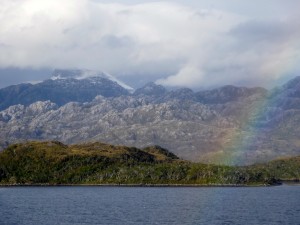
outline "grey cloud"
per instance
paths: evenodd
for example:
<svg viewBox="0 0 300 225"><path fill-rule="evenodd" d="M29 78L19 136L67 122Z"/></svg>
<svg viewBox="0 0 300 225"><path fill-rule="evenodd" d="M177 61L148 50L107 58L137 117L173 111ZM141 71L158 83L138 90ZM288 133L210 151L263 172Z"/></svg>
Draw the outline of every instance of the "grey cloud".
<svg viewBox="0 0 300 225"><path fill-rule="evenodd" d="M39 81L50 78L50 77L52 70L47 68L39 69L23 68L23 69L11 67L7 68L0 68L0 79L1 77L0 88L1 88L14 84L18 84L24 82L33 81Z"/></svg>
<svg viewBox="0 0 300 225"><path fill-rule="evenodd" d="M0 42L0 48L9 48L13 46L3 43Z"/></svg>
<svg viewBox="0 0 300 225"><path fill-rule="evenodd" d="M134 45L135 43L133 39L127 36L123 36L119 37L115 35L107 35L103 37L102 37L101 41L103 41L105 45L106 45L111 48L116 48L129 47Z"/></svg>
<svg viewBox="0 0 300 225"><path fill-rule="evenodd" d="M122 79L134 82L154 80L168 86L185 86L195 88L214 86L226 84L267 85L281 78L287 73L295 74L297 57L300 53L298 45L300 24L296 22L298 17L295 13L284 20L282 17L289 8L282 11L279 0L270 7L277 12L281 11L278 16L270 11L259 15L253 14L258 3L247 3L251 9L249 13L245 13L246 7L236 0L208 3L204 0L174 1L153 2L149 1L118 1L119 3L108 1L69 0L59 1L47 0L41 1L31 0L21 1L12 5L10 0L3 0L3 5L7 5L6 9L0 17L0 49L0 67L37 68L85 68L95 70L103 70L118 76Z"/></svg>
<svg viewBox="0 0 300 225"><path fill-rule="evenodd" d="M130 9L126 9L124 10L120 10L117 12L118 14L127 16L132 14L132 11Z"/></svg>
<svg viewBox="0 0 300 225"><path fill-rule="evenodd" d="M299 38L300 33L299 31L300 23L292 21L285 22L279 21L248 21L235 27L230 31L230 35L244 41L251 42L283 42L295 38Z"/></svg>

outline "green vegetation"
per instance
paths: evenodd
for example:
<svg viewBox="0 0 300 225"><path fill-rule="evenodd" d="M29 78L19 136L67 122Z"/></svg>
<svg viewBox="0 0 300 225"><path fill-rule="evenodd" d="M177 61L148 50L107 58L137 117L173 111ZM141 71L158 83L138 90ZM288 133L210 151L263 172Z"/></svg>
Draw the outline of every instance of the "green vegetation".
<svg viewBox="0 0 300 225"><path fill-rule="evenodd" d="M256 165L254 165L251 167L261 171L266 171L274 177L275 177L282 181L299 181L300 179L300 156L295 156L297 157L291 157L274 160L268 163Z"/></svg>
<svg viewBox="0 0 300 225"><path fill-rule="evenodd" d="M238 167L193 163L179 159L176 155L158 146L149 147L141 150L134 147L116 146L100 143L92 143L68 146L58 142L50 141L48 142L30 142L12 145L0 153L0 184L94 184L134 184L149 185L153 184L180 185L250 185L275 184L281 179L299 179L300 171L300 157L296 158L274 161L267 164L244 167Z"/></svg>

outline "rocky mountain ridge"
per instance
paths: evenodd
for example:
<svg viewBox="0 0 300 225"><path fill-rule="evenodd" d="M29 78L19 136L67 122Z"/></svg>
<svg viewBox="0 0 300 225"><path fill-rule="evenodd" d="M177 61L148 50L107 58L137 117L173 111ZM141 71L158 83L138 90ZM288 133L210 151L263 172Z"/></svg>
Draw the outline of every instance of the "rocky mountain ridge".
<svg viewBox="0 0 300 225"><path fill-rule="evenodd" d="M127 91L116 96L108 96L96 95L92 100L80 102L56 103L50 100L36 101L30 104L17 104L0 111L0 143L3 148L11 143L29 140L57 140L69 144L91 141L100 141L115 144L140 147L141 148L152 145L159 145L171 150L183 159L205 162L235 164L248 164L267 161L278 157L300 155L300 113L299 109L300 95L297 94L300 89L300 80L296 78L276 90L269 91L262 88L250 88L230 86L226 86L211 90L196 92L186 88L169 91L162 86L150 83L137 90L132 94ZM84 79L75 81L84 83Z"/></svg>

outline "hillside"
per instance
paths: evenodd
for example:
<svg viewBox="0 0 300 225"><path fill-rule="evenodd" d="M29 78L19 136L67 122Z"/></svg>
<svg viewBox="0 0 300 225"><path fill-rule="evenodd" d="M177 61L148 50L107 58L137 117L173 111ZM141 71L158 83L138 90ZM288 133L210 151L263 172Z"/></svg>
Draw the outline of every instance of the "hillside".
<svg viewBox="0 0 300 225"><path fill-rule="evenodd" d="M283 181L299 181L300 179L300 156L295 156L297 157L290 157L279 159L273 160L267 163L254 165L252 167L257 169L259 170L263 170L267 171L275 177L276 177Z"/></svg>
<svg viewBox="0 0 300 225"><path fill-rule="evenodd" d="M193 163L179 159L177 156L167 150L157 146L150 147L143 149L121 146L117 146L101 143L91 143L72 145L68 146L58 142L48 141L46 142L30 142L12 145L0 153L0 184L114 184L156 184L199 185L249 185L276 184L279 179L290 177L294 177L294 172L298 171L298 179L300 165L299 158L285 161L285 164L280 164L276 171L272 169L278 165L274 162L265 165L245 167L235 167L207 164ZM290 165L294 166L290 171Z"/></svg>

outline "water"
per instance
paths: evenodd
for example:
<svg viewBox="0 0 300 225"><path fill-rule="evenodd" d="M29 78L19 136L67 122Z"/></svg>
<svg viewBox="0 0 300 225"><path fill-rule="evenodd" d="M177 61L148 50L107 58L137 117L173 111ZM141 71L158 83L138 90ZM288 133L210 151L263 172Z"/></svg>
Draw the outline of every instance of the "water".
<svg viewBox="0 0 300 225"><path fill-rule="evenodd" d="M279 224L300 224L300 186L283 185L274 187L240 188L194 188L182 187L178 188L112 187L13 187L9 188L5 187L0 188L0 224L20 224L24 225L31 224L106 224L176 224L180 225L191 224L229 225L236 224L270 224L274 225Z"/></svg>

